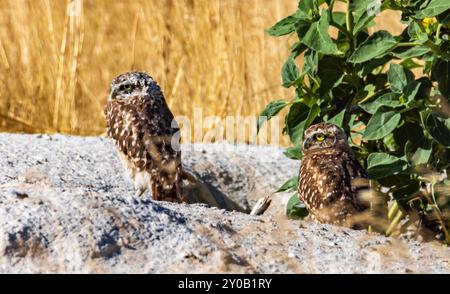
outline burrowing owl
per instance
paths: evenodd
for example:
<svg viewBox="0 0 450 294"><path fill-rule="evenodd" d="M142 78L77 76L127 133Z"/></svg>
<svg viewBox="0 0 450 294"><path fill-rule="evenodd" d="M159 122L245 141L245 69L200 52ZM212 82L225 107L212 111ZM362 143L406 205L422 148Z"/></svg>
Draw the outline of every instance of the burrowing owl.
<svg viewBox="0 0 450 294"><path fill-rule="evenodd" d="M156 82L148 74L141 72L130 72L119 75L111 82L109 98L105 110L107 122L107 133L114 141L120 156L133 179L137 195L142 195L151 186L152 196L154 200L176 201L181 200L181 153L179 149L179 129L173 115L166 104L162 91Z"/></svg>
<svg viewBox="0 0 450 294"><path fill-rule="evenodd" d="M311 216L315 220L319 222L346 225L353 225L348 222L354 222L350 219L368 208L366 203L360 199L357 190L368 187L367 175L364 169L356 159L349 146L347 140L347 136L343 130L335 125L327 123L319 123L308 128L305 132L303 144L303 151L304 155L302 159L298 180L298 191L300 200L303 201Z"/></svg>

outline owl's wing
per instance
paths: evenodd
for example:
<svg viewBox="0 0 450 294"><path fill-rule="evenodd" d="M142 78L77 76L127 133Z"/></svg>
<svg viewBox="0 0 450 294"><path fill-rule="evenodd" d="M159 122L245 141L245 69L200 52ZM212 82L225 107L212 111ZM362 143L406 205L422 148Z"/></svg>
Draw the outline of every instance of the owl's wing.
<svg viewBox="0 0 450 294"><path fill-rule="evenodd" d="M341 197L344 191L344 176L341 169L340 163L333 158L328 156L305 155L302 160L299 176L298 191L300 199L304 202L308 209L312 214L316 214L322 209L335 201Z"/></svg>
<svg viewBox="0 0 450 294"><path fill-rule="evenodd" d="M342 162L342 158L334 158L326 156L320 157L322 156L305 156L301 165L299 187L302 187L302 191L298 191L306 197L311 198L314 206L320 207L321 205L325 206L342 197L344 192L348 192L345 190L346 182L346 175L343 169Z"/></svg>
<svg viewBox="0 0 450 294"><path fill-rule="evenodd" d="M114 141L117 147L138 170L145 170L147 166L151 162L151 158L147 154L142 140L145 126L137 110L133 107L129 105L125 105L116 101L109 101L105 110L107 116L108 128L108 134Z"/></svg>
<svg viewBox="0 0 450 294"><path fill-rule="evenodd" d="M171 130L170 125L167 121L162 122L160 117L154 113L149 114L144 107L130 103L126 104L119 103L116 101L110 101L107 105L105 112L107 116L108 128L108 135L112 137L120 151L131 161L138 170L148 170L153 164L167 160L176 159L180 156L179 151L172 148L171 139L179 143L179 139L173 137L176 131Z"/></svg>
<svg viewBox="0 0 450 294"><path fill-rule="evenodd" d="M150 103L146 104L142 113L140 113L140 118L144 125L145 124L143 136L146 147L151 154L153 160L161 164L176 161L181 165L180 136L179 127L164 99L162 98Z"/></svg>
<svg viewBox="0 0 450 294"><path fill-rule="evenodd" d="M359 201L354 187L352 187L352 180L360 178L365 178L366 174L364 170L357 162L352 160L347 153L339 153L341 154L317 156L305 156L301 164L301 168L299 178L299 195L310 211L314 212L326 207L332 208L330 213L337 217L339 213L342 214L350 213L355 210L362 210L366 207Z"/></svg>
<svg viewBox="0 0 450 294"><path fill-rule="evenodd" d="M353 154L349 153L345 153L346 157L346 168L351 178L368 178L368 176L365 170L364 169Z"/></svg>
<svg viewBox="0 0 450 294"><path fill-rule="evenodd" d="M370 184L367 173L361 165L354 156L353 154L349 153L346 155L349 157L346 161L345 169L348 173L350 181L348 184L352 192L352 200L355 205L359 210L363 210L369 207L368 203L367 203L361 199L361 193L365 191L370 190Z"/></svg>

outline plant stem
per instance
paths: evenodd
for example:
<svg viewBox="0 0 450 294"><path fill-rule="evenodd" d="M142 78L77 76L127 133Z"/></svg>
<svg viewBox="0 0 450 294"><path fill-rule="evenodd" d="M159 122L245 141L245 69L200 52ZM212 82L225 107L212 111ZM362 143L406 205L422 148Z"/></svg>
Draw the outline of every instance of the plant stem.
<svg viewBox="0 0 450 294"><path fill-rule="evenodd" d="M332 0L329 7L328 11L330 12L330 22L333 22L333 10L335 2L335 0Z"/></svg>
<svg viewBox="0 0 450 294"><path fill-rule="evenodd" d="M347 31L351 34L349 35L353 35L353 17L350 6L351 6L351 0L347 0L346 20L346 25Z"/></svg>
<svg viewBox="0 0 450 294"><path fill-rule="evenodd" d="M403 213L402 211L398 211L395 217L390 224L387 230L386 231L386 236L390 236L395 229L402 218L403 217Z"/></svg>
<svg viewBox="0 0 450 294"><path fill-rule="evenodd" d="M446 52L441 51L439 47L431 41L429 40L425 42L425 46L426 44L436 55L444 57L446 59L450 59L450 54Z"/></svg>
<svg viewBox="0 0 450 294"><path fill-rule="evenodd" d="M334 5L336 1L334 0L330 3L330 5L328 11L329 11L330 21L329 20L330 25L336 28L341 32L345 34L348 39L349 40L353 39L352 38L347 29L344 27L335 22L333 18L333 11Z"/></svg>
<svg viewBox="0 0 450 294"><path fill-rule="evenodd" d="M346 35L347 39L351 40L352 37L346 29L346 28L336 23L335 22L330 20L330 25L338 29L338 30Z"/></svg>
<svg viewBox="0 0 450 294"><path fill-rule="evenodd" d="M395 200L393 205L389 210L388 215L388 219L391 220L396 213L397 213L399 208L398 206L398 202L396 201Z"/></svg>
<svg viewBox="0 0 450 294"><path fill-rule="evenodd" d="M373 95L365 97L365 98L358 102L358 105L360 105L366 102L371 100L372 98L376 97L376 94L373 94Z"/></svg>
<svg viewBox="0 0 450 294"><path fill-rule="evenodd" d="M436 30L436 38L439 39L440 32L442 25L443 24L439 23Z"/></svg>
<svg viewBox="0 0 450 294"><path fill-rule="evenodd" d="M433 203L436 207L439 213L441 212L438 206L436 201L434 189L435 181L433 180L430 185L430 189L433 202Z"/></svg>
<svg viewBox="0 0 450 294"><path fill-rule="evenodd" d="M450 243L450 235L446 227L445 221L443 220L441 212L437 204L434 191L434 180L431 184L430 191L431 189L431 194L433 202L433 204L432 206L436 216L438 219L442 227L442 230L444 234L446 242L449 243Z"/></svg>
<svg viewBox="0 0 450 294"><path fill-rule="evenodd" d="M398 47L406 47L419 46L424 44L417 42L402 42L404 43L399 43L395 46Z"/></svg>

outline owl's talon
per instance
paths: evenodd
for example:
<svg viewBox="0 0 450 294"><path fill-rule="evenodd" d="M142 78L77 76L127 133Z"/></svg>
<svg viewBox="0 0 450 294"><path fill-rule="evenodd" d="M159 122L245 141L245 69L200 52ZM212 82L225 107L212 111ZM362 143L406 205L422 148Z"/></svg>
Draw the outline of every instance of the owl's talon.
<svg viewBox="0 0 450 294"><path fill-rule="evenodd" d="M187 197L183 196L182 195L180 202L180 203L185 204L189 204L189 201Z"/></svg>

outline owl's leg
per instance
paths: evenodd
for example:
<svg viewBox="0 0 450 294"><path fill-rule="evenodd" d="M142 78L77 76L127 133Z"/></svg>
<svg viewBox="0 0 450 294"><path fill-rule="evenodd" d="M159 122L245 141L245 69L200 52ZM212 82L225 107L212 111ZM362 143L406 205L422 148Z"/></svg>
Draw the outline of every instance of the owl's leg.
<svg viewBox="0 0 450 294"><path fill-rule="evenodd" d="M147 186L145 185L141 185L143 184L138 181L135 181L135 196L139 197L142 196L147 189Z"/></svg>
<svg viewBox="0 0 450 294"><path fill-rule="evenodd" d="M173 185L172 189L170 190L165 190L162 192L164 197L162 200L170 202L175 202L179 203L180 201L180 196L177 190L176 185Z"/></svg>
<svg viewBox="0 0 450 294"><path fill-rule="evenodd" d="M189 203L188 197L184 196L181 191L182 190L181 183L182 185L182 181L177 181L175 184L175 190L176 196L178 201L182 203L187 204Z"/></svg>
<svg viewBox="0 0 450 294"><path fill-rule="evenodd" d="M176 193L178 201L182 203L188 204L189 202L189 198L182 193L182 185L184 180L188 181L190 185L194 185L195 186L199 185L199 183L196 176L182 169L179 175L179 179L175 184Z"/></svg>
<svg viewBox="0 0 450 294"><path fill-rule="evenodd" d="M158 201L160 200L160 197L157 185L157 182L155 178L153 177L151 181L151 187L152 195L152 199Z"/></svg>
<svg viewBox="0 0 450 294"><path fill-rule="evenodd" d="M150 180L150 176L148 173L148 172L143 171L141 172L136 172L134 176L135 194L137 196L142 196L147 189L148 185L148 183Z"/></svg>

